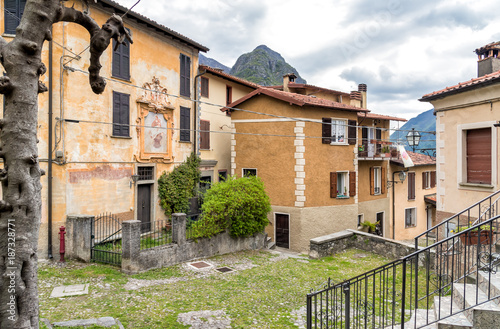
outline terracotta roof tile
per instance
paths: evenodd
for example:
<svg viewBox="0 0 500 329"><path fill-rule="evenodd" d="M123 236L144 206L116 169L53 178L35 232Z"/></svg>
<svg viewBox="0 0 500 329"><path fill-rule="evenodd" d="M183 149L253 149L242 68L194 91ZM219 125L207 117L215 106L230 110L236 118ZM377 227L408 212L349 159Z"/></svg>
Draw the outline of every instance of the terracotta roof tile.
<svg viewBox="0 0 500 329"><path fill-rule="evenodd" d="M426 202L436 205L437 199L437 195L435 192L434 194L426 195L424 197L425 202Z"/></svg>
<svg viewBox="0 0 500 329"><path fill-rule="evenodd" d="M477 78L475 78L465 82L459 83L453 86L444 88L444 89L427 94L421 97L420 101L428 101L439 98L451 93L456 93L471 89L481 84L488 83L493 83L500 82L500 70Z"/></svg>
<svg viewBox="0 0 500 329"><path fill-rule="evenodd" d="M222 111L230 110L231 107L236 107L240 104L256 96L263 94L273 98L281 100L297 106L310 106L350 111L363 112L368 112L369 110L337 102L316 97L281 91L269 88L262 87L228 105L228 108L223 108Z"/></svg>
<svg viewBox="0 0 500 329"><path fill-rule="evenodd" d="M181 41L186 43L191 46L201 51L207 52L210 49L206 47L179 33L165 26L160 24L153 20L134 11L130 11L125 7L114 1L110 0L101 0L100 5L105 7L107 6L111 7L115 9L115 13L124 13L128 11L127 15L125 19L129 16L133 17L140 22L144 23L146 26L151 27L164 33L173 38ZM120 11L122 12L117 12L117 10Z"/></svg>
<svg viewBox="0 0 500 329"><path fill-rule="evenodd" d="M377 119L385 120L400 121L405 122L408 120L401 118L395 117L372 113L368 113L364 112L366 113L358 113L358 117L360 118Z"/></svg>
<svg viewBox="0 0 500 329"><path fill-rule="evenodd" d="M436 158L434 157L414 152L408 151L407 152L415 166L434 165L436 164ZM403 165L403 163L402 159L394 159L396 160L391 160L391 163L400 164L398 165Z"/></svg>
<svg viewBox="0 0 500 329"><path fill-rule="evenodd" d="M205 71L209 72L214 75L230 80L234 82L239 83L252 88L257 89L261 87L261 86L257 84L243 79L226 73L218 69L205 65L199 65L199 67L200 71L207 70Z"/></svg>

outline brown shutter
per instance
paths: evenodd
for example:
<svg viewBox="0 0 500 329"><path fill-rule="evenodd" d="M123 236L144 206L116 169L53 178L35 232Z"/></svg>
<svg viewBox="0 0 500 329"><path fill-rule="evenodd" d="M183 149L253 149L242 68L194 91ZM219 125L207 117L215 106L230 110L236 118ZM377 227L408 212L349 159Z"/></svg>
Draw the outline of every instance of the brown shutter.
<svg viewBox="0 0 500 329"><path fill-rule="evenodd" d="M415 198L415 172L411 172L409 173L408 174L408 199L410 200L414 200Z"/></svg>
<svg viewBox="0 0 500 329"><path fill-rule="evenodd" d="M431 188L437 187L436 186L436 171L432 171L431 174Z"/></svg>
<svg viewBox="0 0 500 329"><path fill-rule="evenodd" d="M350 171L349 174L349 196L353 197L354 196L356 195L356 172L354 171Z"/></svg>
<svg viewBox="0 0 500 329"><path fill-rule="evenodd" d="M370 170L370 195L374 195L375 194L374 177L374 167L371 167Z"/></svg>
<svg viewBox="0 0 500 329"><path fill-rule="evenodd" d="M356 145L356 133L357 129L356 124L357 126L357 121L353 120L348 120L348 144L351 145Z"/></svg>
<svg viewBox="0 0 500 329"><path fill-rule="evenodd" d="M201 96L209 98L209 79L205 77L201 77Z"/></svg>
<svg viewBox="0 0 500 329"><path fill-rule="evenodd" d="M481 129L467 130L467 144L466 148L467 156L466 160L467 170L467 183L491 184L491 174L492 170L491 165L491 145L492 140L491 135L491 128L485 128Z"/></svg>
<svg viewBox="0 0 500 329"><path fill-rule="evenodd" d="M427 172L422 172L422 189L426 189L426 182Z"/></svg>
<svg viewBox="0 0 500 329"><path fill-rule="evenodd" d="M384 194L386 193L386 187L387 181L386 172L386 168L381 168L381 193Z"/></svg>
<svg viewBox="0 0 500 329"><path fill-rule="evenodd" d="M210 149L210 121L202 120L200 120L200 149L206 150Z"/></svg>
<svg viewBox="0 0 500 329"><path fill-rule="evenodd" d="M336 198L337 196L337 173L335 172L331 172L330 175L330 197L332 198Z"/></svg>
<svg viewBox="0 0 500 329"><path fill-rule="evenodd" d="M330 144L331 142L331 118L323 118L322 121L323 122L322 127L322 143L325 144Z"/></svg>

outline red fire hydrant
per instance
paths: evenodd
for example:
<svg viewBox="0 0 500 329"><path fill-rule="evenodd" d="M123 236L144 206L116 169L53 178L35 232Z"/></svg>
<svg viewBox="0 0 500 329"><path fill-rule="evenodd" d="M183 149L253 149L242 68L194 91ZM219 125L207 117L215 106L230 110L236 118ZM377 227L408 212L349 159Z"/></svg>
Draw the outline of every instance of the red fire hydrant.
<svg viewBox="0 0 500 329"><path fill-rule="evenodd" d="M59 234L60 236L60 262L65 262L64 258L65 250L65 233L66 235L65 227L61 225Z"/></svg>

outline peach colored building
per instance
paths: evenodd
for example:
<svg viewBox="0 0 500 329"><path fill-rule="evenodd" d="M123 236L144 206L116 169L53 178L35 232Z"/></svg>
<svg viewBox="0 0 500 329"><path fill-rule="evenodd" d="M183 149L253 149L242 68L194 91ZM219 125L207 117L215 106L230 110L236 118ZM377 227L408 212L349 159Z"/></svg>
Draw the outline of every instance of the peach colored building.
<svg viewBox="0 0 500 329"><path fill-rule="evenodd" d="M500 117L500 59L498 55L500 48L500 42L495 42L475 50L478 57L478 77L453 86L424 95L420 101L430 102L434 106L436 118L437 178L437 218L439 222L461 211L469 206L486 197L499 189L499 174L500 170L499 153L499 137L497 123Z"/></svg>
<svg viewBox="0 0 500 329"><path fill-rule="evenodd" d="M408 151L408 154L413 162L414 166L405 169L402 159L392 159L390 162L390 168L388 178L391 186L391 190L389 194L391 206L389 225L390 229L386 237L393 238L397 240L411 240L418 235L435 225L436 211L436 162L434 157ZM402 171L407 178L401 183L399 176Z"/></svg>
<svg viewBox="0 0 500 329"><path fill-rule="evenodd" d="M103 212L113 213L124 219L138 219L144 222L165 218L158 204L157 177L164 171L170 171L194 150L196 115L193 99L196 93L194 82L198 67L198 53L209 51L206 47L131 10L123 17L124 23L133 36L133 44L120 45L116 50L111 44L101 58L102 74L108 83L102 96L93 94L88 82L89 50L89 36L87 30L75 24L59 22L52 27L53 42L46 42L42 58L50 73L43 75L43 81L50 91L39 96L39 157L42 167L48 174L42 178L42 216L39 245L39 257L44 258L59 252L58 232L69 214L83 214L96 215ZM14 35L25 1L2 2L4 10L0 29L6 39ZM102 0L97 3L90 1L89 13L100 26L114 13L122 15L129 9L109 0ZM65 4L83 10L86 6L80 1L69 1Z"/></svg>

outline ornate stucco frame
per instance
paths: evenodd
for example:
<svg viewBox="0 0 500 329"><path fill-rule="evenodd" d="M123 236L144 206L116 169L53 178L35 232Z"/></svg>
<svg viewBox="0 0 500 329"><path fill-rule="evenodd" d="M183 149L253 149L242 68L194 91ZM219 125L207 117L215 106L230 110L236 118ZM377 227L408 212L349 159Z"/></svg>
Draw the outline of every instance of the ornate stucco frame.
<svg viewBox="0 0 500 329"><path fill-rule="evenodd" d="M175 108L168 99L167 89L161 86L159 79L153 76L152 83L146 83L143 85L144 91L143 96L137 99L138 112L137 125L137 130L139 142L139 155L135 155L136 161L141 162L170 163L174 161L173 148L174 109ZM149 153L145 151L145 136L146 128L144 127L146 118L150 112L158 114L162 114L167 123L166 138L166 143L167 151L164 153Z"/></svg>

